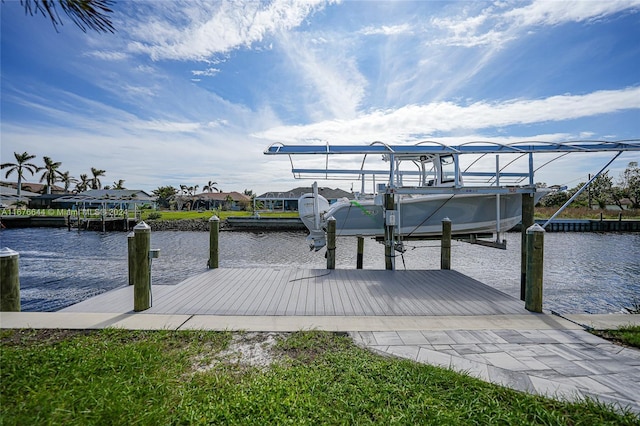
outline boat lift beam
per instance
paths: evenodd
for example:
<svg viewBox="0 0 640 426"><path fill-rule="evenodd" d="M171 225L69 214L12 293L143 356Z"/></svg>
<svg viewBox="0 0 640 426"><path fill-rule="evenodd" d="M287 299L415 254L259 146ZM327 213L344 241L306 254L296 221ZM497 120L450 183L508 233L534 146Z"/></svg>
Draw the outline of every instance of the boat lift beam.
<svg viewBox="0 0 640 426"><path fill-rule="evenodd" d="M287 145L280 143L271 144L263 153L267 155L322 155L345 154L393 154L397 157L404 155L437 154L509 154L579 152L583 153L596 152L640 151L640 139L631 139L616 141L576 141L562 142L526 141L504 144L478 141L449 146L430 141L423 142L419 145L390 145L382 144L360 145Z"/></svg>

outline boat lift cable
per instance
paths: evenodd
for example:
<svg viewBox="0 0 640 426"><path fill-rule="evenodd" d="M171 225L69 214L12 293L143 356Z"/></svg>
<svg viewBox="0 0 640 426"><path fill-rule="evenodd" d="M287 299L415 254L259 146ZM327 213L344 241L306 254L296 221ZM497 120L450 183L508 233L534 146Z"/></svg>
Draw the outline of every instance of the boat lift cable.
<svg viewBox="0 0 640 426"><path fill-rule="evenodd" d="M428 216L410 232L406 237L410 237L414 232L430 219L441 209L450 201L455 197L455 194L452 194L449 198L444 201L433 213Z"/></svg>
<svg viewBox="0 0 640 426"><path fill-rule="evenodd" d="M592 183L595 179L599 177L610 164L621 155L623 151L618 151L614 157L596 174L575 193L563 206L546 221L542 227L545 228L569 205Z"/></svg>
<svg viewBox="0 0 640 426"><path fill-rule="evenodd" d="M573 152L565 152L553 158L534 169L534 174L544 167L553 162L559 159L572 153ZM523 177L516 183L520 183L524 180L528 177Z"/></svg>

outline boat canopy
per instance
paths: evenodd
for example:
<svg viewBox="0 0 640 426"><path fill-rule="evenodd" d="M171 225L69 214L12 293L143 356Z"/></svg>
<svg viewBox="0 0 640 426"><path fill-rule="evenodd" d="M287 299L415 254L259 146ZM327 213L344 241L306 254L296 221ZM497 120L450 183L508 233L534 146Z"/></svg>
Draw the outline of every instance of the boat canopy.
<svg viewBox="0 0 640 426"><path fill-rule="evenodd" d="M640 151L640 139L614 141L588 140L560 142L534 141L523 141L506 144L480 141L468 142L457 145L448 145L434 141L425 141L412 145L390 145L379 141L366 145L288 145L281 143L273 143L263 153L267 155L286 155L290 158L292 172L295 178L351 180L361 180L363 194L367 177L373 184L376 193L376 182L383 183L386 191L409 194L432 193L530 193L535 192L534 172L553 161L570 153L612 152L617 154L626 151ZM361 156L360 168L341 167L337 168L329 167L329 157L342 156ZM324 156L324 167L297 167L293 162L309 156ZM470 171L471 166L490 154L495 154L495 170L492 164L489 171L481 171ZM533 154L550 154L552 158L534 170ZM372 156L385 161L388 166L381 168L369 168L367 158ZM505 169L519 160L524 161L528 166L525 171L509 172ZM472 154L476 159L462 171L459 159L462 154ZM500 156L507 156L508 160L501 163ZM345 161L339 160L340 165L345 165ZM310 162L303 160L304 166Z"/></svg>

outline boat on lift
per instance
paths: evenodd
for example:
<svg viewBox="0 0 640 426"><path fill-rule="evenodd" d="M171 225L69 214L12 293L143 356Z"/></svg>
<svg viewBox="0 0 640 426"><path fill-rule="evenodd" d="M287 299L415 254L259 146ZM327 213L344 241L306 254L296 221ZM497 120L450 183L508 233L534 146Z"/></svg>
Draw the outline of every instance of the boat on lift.
<svg viewBox="0 0 640 426"><path fill-rule="evenodd" d="M326 155L325 168L311 169L291 168L295 177L321 174L326 179L332 177L343 180L350 176L362 181L362 191L353 199L343 198L331 204L317 192L317 183L313 184L313 192L305 194L298 200L299 216L311 233L307 236L311 250L320 250L326 243L325 233L329 217L336 220L336 236L368 236L388 239L385 234L391 225L394 239L431 238L440 236L442 232L442 220L448 218L452 223L452 234L469 236L495 232L497 246L501 243L500 234L518 224L522 217L522 196L534 197L534 204L551 191L534 185L533 153L600 151L640 150L639 142L614 142L560 143L530 142L505 145L492 143L449 146L433 142L424 142L417 145L387 145L376 141L368 146L340 145L318 145L290 146L273 143L264 154L311 155ZM461 171L459 156L473 153L477 157L495 153L495 170L482 172ZM329 157L334 154L344 154L364 156L359 169L332 169L328 167ZM365 167L367 156L380 153L387 167L372 169ZM507 172L505 168L524 156L529 170L517 172ZM365 182L368 177L374 184L374 194L365 195ZM500 166L500 154L513 157L505 166ZM385 182L376 186L376 178Z"/></svg>

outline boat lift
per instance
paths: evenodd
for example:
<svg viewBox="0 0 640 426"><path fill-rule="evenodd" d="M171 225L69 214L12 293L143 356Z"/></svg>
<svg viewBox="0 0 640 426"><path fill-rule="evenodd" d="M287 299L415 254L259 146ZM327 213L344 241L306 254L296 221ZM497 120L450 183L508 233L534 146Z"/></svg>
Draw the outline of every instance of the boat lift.
<svg viewBox="0 0 640 426"><path fill-rule="evenodd" d="M640 138L615 141L589 140L558 142L534 141L523 141L506 144L479 141L463 143L459 145L447 145L434 141L425 141L412 145L389 145L382 142L374 142L369 145L287 145L275 142L264 151L264 155L288 155L291 165L291 171L296 179L360 180L362 184L362 193L365 194L365 181L369 177L373 183L373 193L384 190L385 194L413 195L422 194L491 194L496 196L496 242L488 244L504 248L501 238L500 219L500 195L513 193L534 194L536 190L534 175L539 169L560 158L572 153L594 153L611 152L615 156L579 190L578 195L609 166L624 151L640 151ZM453 160L451 175L454 184L447 186L429 186L415 180L424 174L424 170L401 170L400 165L404 160L425 158L431 155L450 155ZM343 168L329 168L329 160L332 156L364 156L360 168L347 169ZM298 159L303 156L325 156L324 168L302 168L294 166L294 156ZM495 171L483 172L473 172L468 169L487 155L495 155ZM367 157L372 155L381 156L389 163L388 169L370 169L365 167ZM524 157L529 169L525 172L506 172L505 169ZM550 154L556 156L534 169L534 154ZM460 170L460 157L464 154L478 157L464 170ZM572 197L545 225L558 215L576 197ZM500 156L509 154L510 160L505 164L500 164ZM376 182L387 182L376 189Z"/></svg>

